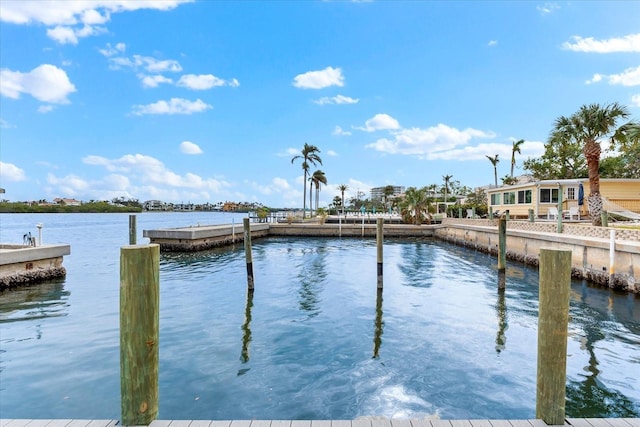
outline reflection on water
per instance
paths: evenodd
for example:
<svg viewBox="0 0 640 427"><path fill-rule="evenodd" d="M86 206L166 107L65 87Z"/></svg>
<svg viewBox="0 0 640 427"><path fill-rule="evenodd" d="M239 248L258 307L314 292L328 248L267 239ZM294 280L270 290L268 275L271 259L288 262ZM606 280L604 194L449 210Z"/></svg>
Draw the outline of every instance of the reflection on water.
<svg viewBox="0 0 640 427"><path fill-rule="evenodd" d="M327 275L326 268L326 256L327 254L326 241L322 240L318 246L308 249L302 250L298 274L298 279L300 283L299 296L299 305L301 310L307 313L308 318L312 318L318 315L321 310L321 301L320 296L323 290Z"/></svg>
<svg viewBox="0 0 640 427"><path fill-rule="evenodd" d="M498 354L506 348L506 332L508 328L507 307L505 301L505 291L503 288L499 288L498 293L498 300L496 304L496 309L498 320L498 331L496 337L495 344L495 349ZM504 279L503 273L498 275Z"/></svg>
<svg viewBox="0 0 640 427"><path fill-rule="evenodd" d="M251 340L251 331L250 327L251 321L251 313L253 306L253 299L254 289L247 289L247 299L245 309L245 320L241 328L243 332L242 343L242 348L240 360L244 363L247 363L249 360L249 344Z"/></svg>
<svg viewBox="0 0 640 427"><path fill-rule="evenodd" d="M64 290L64 281L52 281L37 284L35 285L0 291L0 323L42 319L55 317L66 316L68 313L68 305L67 301L70 293Z"/></svg>
<svg viewBox="0 0 640 427"><path fill-rule="evenodd" d="M378 358L379 354L379 351L382 341L383 328L384 324L382 319L383 313L383 289L377 289L376 306L375 326L374 331L374 342L373 359Z"/></svg>

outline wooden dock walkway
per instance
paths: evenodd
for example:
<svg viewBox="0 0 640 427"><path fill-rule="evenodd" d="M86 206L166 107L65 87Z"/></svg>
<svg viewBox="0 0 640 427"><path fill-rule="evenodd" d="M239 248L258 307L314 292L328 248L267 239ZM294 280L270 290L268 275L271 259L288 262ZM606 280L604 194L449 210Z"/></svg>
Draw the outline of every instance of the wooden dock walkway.
<svg viewBox="0 0 640 427"><path fill-rule="evenodd" d="M392 419L365 418L354 420L245 420L222 421L200 420L155 420L148 427L548 427L541 419L515 420L450 420L428 419ZM86 420L58 419L54 420L26 419L0 419L0 427L111 427L120 426L119 420ZM567 418L563 426L584 427L640 427L640 418Z"/></svg>

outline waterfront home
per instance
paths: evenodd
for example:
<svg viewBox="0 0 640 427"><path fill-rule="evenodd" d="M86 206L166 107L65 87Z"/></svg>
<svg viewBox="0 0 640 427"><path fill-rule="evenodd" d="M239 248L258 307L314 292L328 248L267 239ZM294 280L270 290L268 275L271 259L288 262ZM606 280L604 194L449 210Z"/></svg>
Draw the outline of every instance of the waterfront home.
<svg viewBox="0 0 640 427"><path fill-rule="evenodd" d="M542 180L519 184L491 188L486 190L489 208L502 213L508 210L511 218L528 218L529 209L533 209L534 217L538 218L557 219L557 215L561 214L567 219L583 219L588 215L587 198L589 194L589 181L587 177L577 179ZM640 179L600 179L600 193L605 200L604 207L610 212L630 212L640 215ZM583 203L580 204L580 185L583 189ZM562 206L559 210L558 203L561 195Z"/></svg>

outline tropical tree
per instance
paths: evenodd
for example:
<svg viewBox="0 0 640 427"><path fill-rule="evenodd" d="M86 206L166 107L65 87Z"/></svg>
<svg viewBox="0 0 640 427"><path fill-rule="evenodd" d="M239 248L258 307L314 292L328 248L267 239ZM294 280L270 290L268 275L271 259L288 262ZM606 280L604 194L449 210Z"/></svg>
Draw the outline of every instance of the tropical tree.
<svg viewBox="0 0 640 427"><path fill-rule="evenodd" d="M345 203L344 194L348 189L349 188L347 184L340 184L338 187L341 193L342 207L342 212L344 215L344 209Z"/></svg>
<svg viewBox="0 0 640 427"><path fill-rule="evenodd" d="M498 160L499 155L497 154L496 153L495 157L486 156L492 164L494 168L494 179L495 185L497 188L497 165L499 162L499 158Z"/></svg>
<svg viewBox="0 0 640 427"><path fill-rule="evenodd" d="M514 170L516 162L515 157L515 153L521 154L521 145L525 142L523 138L521 140L513 142L512 148L511 165L510 177L513 178L514 176Z"/></svg>
<svg viewBox="0 0 640 427"><path fill-rule="evenodd" d="M539 180L560 179L570 179L579 178L587 176L587 164L583 154L582 148L579 142L551 136L545 144L545 151L541 157L537 158L529 158L523 162L524 169L530 173L534 178Z"/></svg>
<svg viewBox="0 0 640 427"><path fill-rule="evenodd" d="M313 174L310 179L313 185L314 184L316 188L316 209L318 209L319 201L319 196L321 185L322 184L326 185L327 184L327 180L324 172L320 170L316 170Z"/></svg>
<svg viewBox="0 0 640 427"><path fill-rule="evenodd" d="M445 205L444 209L446 215L447 212L447 199L449 186L451 182L452 175L445 175L441 178L443 178L444 184L444 201Z"/></svg>
<svg viewBox="0 0 640 427"><path fill-rule="evenodd" d="M388 203L389 197L393 195L395 191L394 186L392 185L388 185L383 188L384 203L385 209L388 208Z"/></svg>
<svg viewBox="0 0 640 427"><path fill-rule="evenodd" d="M617 103L613 103L603 107L598 104L584 105L575 113L569 117L561 116L556 119L550 138L574 141L581 144L587 163L590 193L587 199L588 206L593 225L601 225L602 199L599 188L600 180L600 159L602 148L600 144L601 139L609 138L612 146L627 143L629 139L628 134L629 123L618 127L617 122L621 119L626 119L629 115L627 108Z"/></svg>
<svg viewBox="0 0 640 427"><path fill-rule="evenodd" d="M322 166L322 161L319 155L320 151L317 146L305 143L300 155L295 155L291 160L292 165L298 159L302 160L302 168L304 172L303 187L303 217L307 216L306 215L306 186L307 178L309 171L310 164L315 166L319 163Z"/></svg>
<svg viewBox="0 0 640 427"><path fill-rule="evenodd" d="M418 189L414 187L409 187L405 192L404 200L401 204L401 214L404 221L418 226L424 222L430 223L429 206L430 208L430 199L428 196L428 192L426 187Z"/></svg>

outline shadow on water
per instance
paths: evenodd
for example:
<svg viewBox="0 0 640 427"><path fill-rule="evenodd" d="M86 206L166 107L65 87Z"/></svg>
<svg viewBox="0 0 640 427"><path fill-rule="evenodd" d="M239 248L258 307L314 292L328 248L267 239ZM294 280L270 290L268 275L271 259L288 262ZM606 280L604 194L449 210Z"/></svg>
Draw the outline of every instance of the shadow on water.
<svg viewBox="0 0 640 427"><path fill-rule="evenodd" d="M0 323L4 323L67 316L69 307L68 302L68 298L71 292L64 290L64 278L63 280L53 281L38 284L14 289L5 290L0 292Z"/></svg>
<svg viewBox="0 0 640 427"><path fill-rule="evenodd" d="M398 266L399 271L401 272L403 277L402 284L406 286L429 288L433 284L435 251L437 249L432 244L418 242L412 245L401 245L401 257Z"/></svg>
<svg viewBox="0 0 640 427"><path fill-rule="evenodd" d="M376 313L374 325L374 342L373 357L374 359L379 357L379 352L382 342L382 338L384 323L382 319L383 315L383 289L377 289L376 308Z"/></svg>

